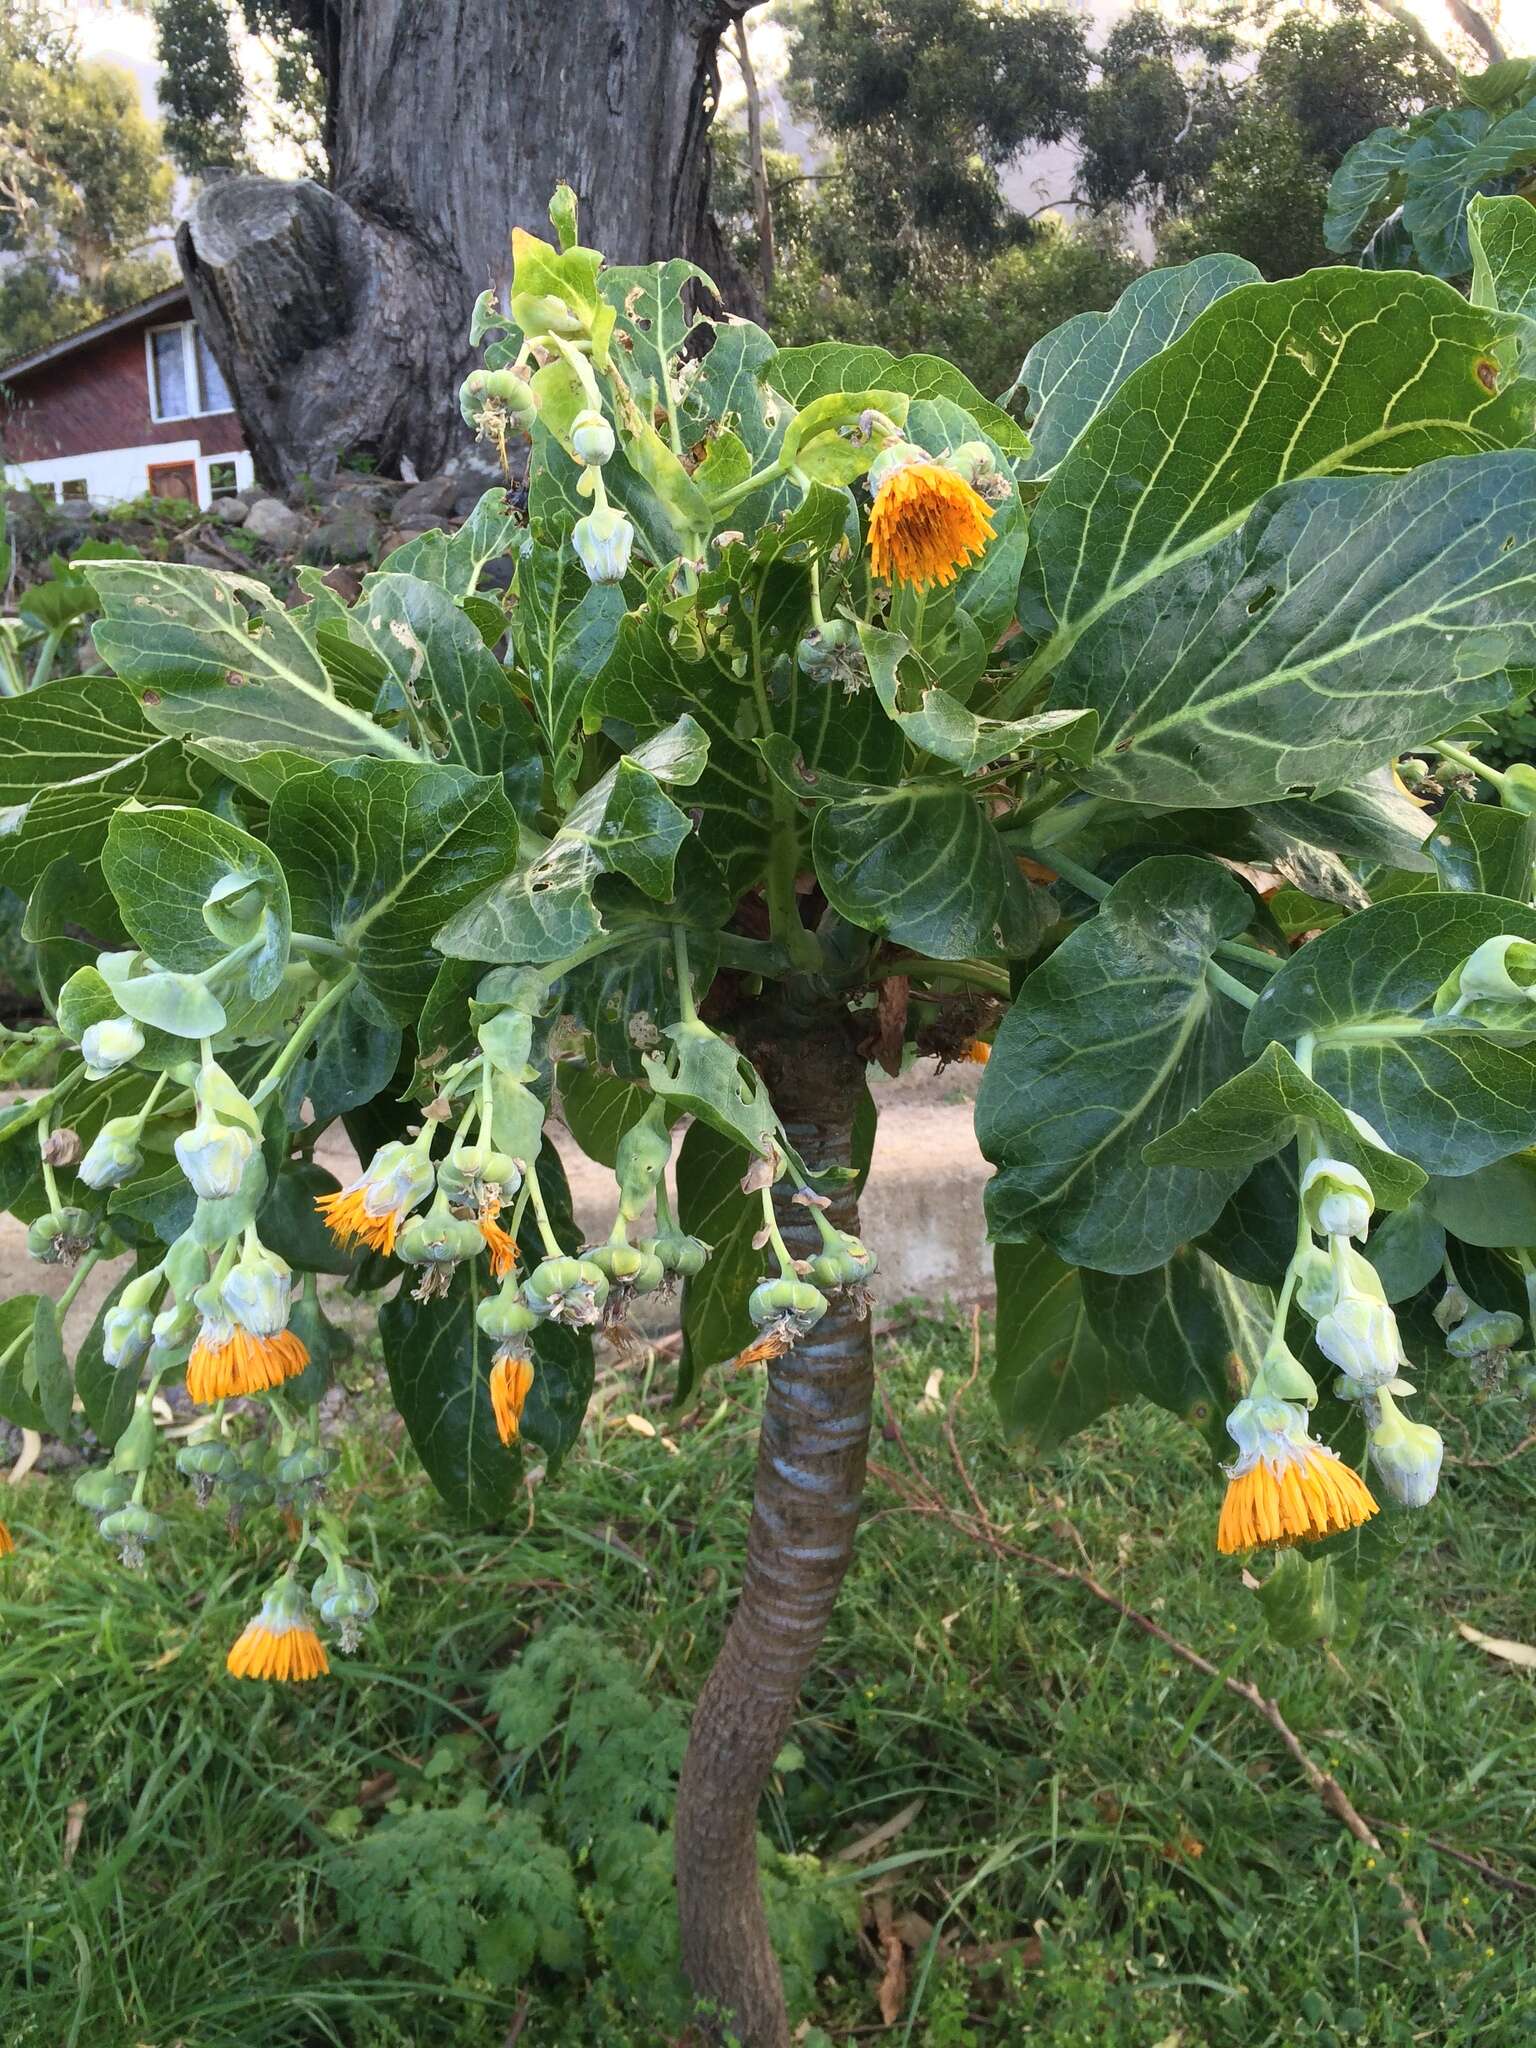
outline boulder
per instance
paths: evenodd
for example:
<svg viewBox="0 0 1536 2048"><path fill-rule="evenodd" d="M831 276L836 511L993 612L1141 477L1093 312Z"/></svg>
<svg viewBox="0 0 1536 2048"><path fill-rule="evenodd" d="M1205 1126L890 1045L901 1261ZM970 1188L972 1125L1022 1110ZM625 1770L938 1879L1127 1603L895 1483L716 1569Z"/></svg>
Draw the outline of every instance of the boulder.
<svg viewBox="0 0 1536 2048"><path fill-rule="evenodd" d="M380 528L378 520L362 504L337 504L322 524L312 531L301 550L306 561L322 566L337 562L353 562L371 558L379 540Z"/></svg>
<svg viewBox="0 0 1536 2048"><path fill-rule="evenodd" d="M440 475L414 484L407 488L394 504L392 512L393 524L398 528L433 526L454 510L462 479L449 475Z"/></svg>
<svg viewBox="0 0 1536 2048"><path fill-rule="evenodd" d="M297 551L309 530L307 519L275 498L265 497L259 499L249 507L244 525L246 531L276 551L288 553Z"/></svg>
<svg viewBox="0 0 1536 2048"><path fill-rule="evenodd" d="M208 516L224 524L239 526L246 523L249 508L244 500L237 496L216 498L210 505Z"/></svg>

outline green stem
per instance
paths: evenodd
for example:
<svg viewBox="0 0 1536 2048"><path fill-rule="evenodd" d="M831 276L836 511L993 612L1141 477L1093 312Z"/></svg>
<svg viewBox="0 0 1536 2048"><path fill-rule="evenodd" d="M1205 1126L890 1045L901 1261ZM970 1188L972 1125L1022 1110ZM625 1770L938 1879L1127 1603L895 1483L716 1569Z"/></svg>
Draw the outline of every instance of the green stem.
<svg viewBox="0 0 1536 2048"><path fill-rule="evenodd" d="M57 627L48 630L42 643L30 682L30 688L35 689L50 680L55 659L67 628Z"/></svg>
<svg viewBox="0 0 1536 2048"><path fill-rule="evenodd" d="M698 1018L692 988L690 963L685 932L681 925L673 925L672 932L678 989L678 998L681 1021L686 1024L698 1023Z"/></svg>
<svg viewBox="0 0 1536 2048"><path fill-rule="evenodd" d="M85 1280L103 1255L99 1250L92 1250L84 1256L56 1302L56 1312L60 1325L77 1296Z"/></svg>
<svg viewBox="0 0 1536 2048"><path fill-rule="evenodd" d="M784 474L786 465L781 458L754 472L741 482L710 498L712 510L717 520L756 490Z"/></svg>
<svg viewBox="0 0 1536 2048"><path fill-rule="evenodd" d="M1246 1009L1252 1009L1258 1000L1256 994L1218 965L1213 958L1206 962L1205 973L1211 986L1228 996Z"/></svg>
<svg viewBox="0 0 1536 2048"><path fill-rule="evenodd" d="M761 1191L761 1199L767 1239L779 1262L781 1277L795 1278L793 1259L779 1229L773 1202L771 1185L765 1184Z"/></svg>
<svg viewBox="0 0 1536 2048"><path fill-rule="evenodd" d="M1492 768L1470 753L1444 740L1436 741L1433 751L1442 758L1448 760L1465 771L1474 774L1487 782L1502 794L1508 779L1502 772Z"/></svg>
<svg viewBox="0 0 1536 2048"><path fill-rule="evenodd" d="M524 1189L531 1201L540 1235L547 1255L553 1258L563 1257L564 1253L552 1227L534 1163L530 1160L525 1169Z"/></svg>
<svg viewBox="0 0 1536 2048"><path fill-rule="evenodd" d="M279 1088L306 1048L319 1024L344 1000L357 980L357 970L354 966L329 987L324 996L306 1012L251 1097L253 1106L263 1101Z"/></svg>

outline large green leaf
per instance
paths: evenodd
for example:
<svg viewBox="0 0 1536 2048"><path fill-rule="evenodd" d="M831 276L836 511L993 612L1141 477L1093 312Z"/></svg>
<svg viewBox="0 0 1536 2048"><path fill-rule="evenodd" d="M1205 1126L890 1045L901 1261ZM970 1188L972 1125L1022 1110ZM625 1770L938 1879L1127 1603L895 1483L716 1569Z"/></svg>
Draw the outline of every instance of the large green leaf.
<svg viewBox="0 0 1536 2048"><path fill-rule="evenodd" d="M1008 456L1021 457L1029 453L1029 436L1002 408L985 398L958 369L942 358L921 354L898 358L878 346L827 342L780 349L765 367L765 380L801 409L833 393L858 393L879 388L900 392L914 401L944 399L961 408Z"/></svg>
<svg viewBox="0 0 1536 2048"><path fill-rule="evenodd" d="M1442 810L1427 844L1443 889L1528 900L1531 894L1536 853L1536 817L1497 806L1473 803L1454 794Z"/></svg>
<svg viewBox="0 0 1536 2048"><path fill-rule="evenodd" d="M597 286L604 300L614 309L616 330L627 339L629 349L618 351L630 386L643 394L648 386L652 405L658 404L677 370L677 361L694 321L682 302L689 285L701 285L714 299L719 295L707 273L689 260L676 259L639 266L614 266L601 272Z"/></svg>
<svg viewBox="0 0 1536 2048"><path fill-rule="evenodd" d="M433 760L454 762L481 776L500 776L512 806L524 820L536 814L542 795L543 764L532 719L472 620L447 591L417 576L377 573L365 579L361 600L344 616L351 639L373 655L411 706Z"/></svg>
<svg viewBox="0 0 1536 2048"><path fill-rule="evenodd" d="M1378 1208L1390 1210L1405 1206L1425 1184L1424 1170L1369 1141L1356 1129L1340 1105L1303 1070L1285 1047L1271 1042L1251 1065L1222 1084L1184 1119L1145 1148L1148 1164L1247 1169L1292 1144L1303 1127L1317 1131L1323 1150L1362 1171L1369 1182Z"/></svg>
<svg viewBox="0 0 1536 2048"><path fill-rule="evenodd" d="M1034 897L983 808L963 784L915 781L898 788L868 790L818 808L811 838L816 875L831 905L854 925L941 960L995 953L1026 957L1038 940L1040 923Z"/></svg>
<svg viewBox="0 0 1536 2048"><path fill-rule="evenodd" d="M652 1099L648 1090L588 1064L565 1060L559 1066L560 1105L567 1127L586 1156L610 1168L615 1166L619 1141L649 1110Z"/></svg>
<svg viewBox="0 0 1536 2048"><path fill-rule="evenodd" d="M1442 983L1484 940L1505 932L1536 941L1536 911L1508 899L1477 895L1418 892L1373 905L1307 943L1267 985L1250 1015L1245 1042L1253 1054L1270 1042L1316 1037L1312 1073L1326 1093L1365 1119L1390 1148L1438 1175L1465 1175L1536 1140L1536 1048L1521 1036L1500 1035L1465 1020L1431 1017L1432 1000Z"/></svg>
<svg viewBox="0 0 1536 2048"><path fill-rule="evenodd" d="M1260 282L1260 273L1242 257L1215 253L1175 267L1152 270L1134 281L1107 313L1089 312L1077 315L1036 342L1024 360L1018 379L1030 396L1030 454L1020 473L1027 478L1041 478L1053 471L1086 426L1131 373L1174 341L1211 302L1242 285Z"/></svg>
<svg viewBox="0 0 1536 2048"><path fill-rule="evenodd" d="M1121 1375L1126 1390L1133 1390L1199 1429L1217 1453L1231 1454L1224 1418L1244 1391L1267 1340L1273 1309L1273 1296L1232 1276L1194 1247L1183 1247L1162 1267L1137 1275L1117 1276L1086 1270L1082 1274L1083 1299L1093 1328Z"/></svg>
<svg viewBox="0 0 1536 2048"><path fill-rule="evenodd" d="M1215 300L1176 341L1130 376L1073 444L1034 509L1029 560L1057 629L1025 673L1028 680L1055 667L1075 639L1099 616L1238 528L1260 498L1277 484L1327 476L1401 472L1443 456L1484 452L1525 442L1536 388L1514 370L1523 328L1516 317L1469 306L1453 288L1434 278L1323 269L1283 283L1244 286Z"/></svg>
<svg viewBox="0 0 1536 2048"><path fill-rule="evenodd" d="M279 986L288 957L291 923L288 885L281 864L271 850L228 821L203 810L123 806L109 827L102 865L125 925L139 947L163 967L195 975L211 967L236 946L257 939L258 948L241 969L243 985L253 999L268 997Z"/></svg>
<svg viewBox="0 0 1536 2048"><path fill-rule="evenodd" d="M20 1428L41 1431L49 1426L40 1399L38 1376L32 1359L32 1338L38 1310L48 1298L38 1294L29 1293L12 1296L0 1303L0 1357L6 1361L0 1364L0 1417Z"/></svg>
<svg viewBox="0 0 1536 2048"><path fill-rule="evenodd" d="M1403 200L1403 221L1420 262L1439 276L1460 277L1472 267L1466 211L1474 195L1493 188L1506 173L1536 161L1536 101L1495 120L1479 107L1454 107L1441 112L1428 129L1412 141L1405 158L1406 187Z"/></svg>
<svg viewBox="0 0 1536 2048"><path fill-rule="evenodd" d="M1241 1043L1241 1010L1207 983L1206 969L1216 942L1244 928L1252 914L1248 896L1221 867L1191 857L1165 856L1142 862L1112 888L1097 915L1078 929L1024 982L998 1034L977 1100L976 1129L983 1153L1000 1169L985 1194L992 1237L1014 1243L1038 1232L1063 1259L1111 1272L1137 1272L1163 1263L1179 1245L1211 1225L1244 1176L1245 1167L1148 1167L1143 1150L1237 1069Z"/></svg>
<svg viewBox="0 0 1536 2048"><path fill-rule="evenodd" d="M447 956L494 962L541 964L573 954L600 934L604 925L592 891L602 874L621 874L656 902L670 898L678 850L690 832L690 818L666 795L667 786L693 786L703 773L709 744L701 727L687 714L637 747L575 802L551 841L530 840L522 864L503 875L490 890L445 924L436 942Z"/></svg>
<svg viewBox="0 0 1536 2048"><path fill-rule="evenodd" d="M68 856L83 864L95 860L110 818L125 800L195 802L200 786L179 743L160 734L146 720L130 688L112 676L61 678L19 697L0 699L0 881L25 893L55 859Z"/></svg>
<svg viewBox="0 0 1536 2048"><path fill-rule="evenodd" d="M1507 702L1506 667L1536 664L1536 453L1510 452L1427 464L1400 478L1317 479L1271 491L1238 531L1133 593L1080 634L1057 675L1052 702L1099 712L1097 753L1080 777L1093 791L1161 805L1261 803L1308 784L1327 791L1415 742L1430 740L1469 712Z"/></svg>
<svg viewBox="0 0 1536 2048"><path fill-rule="evenodd" d="M1472 263L1471 297L1474 304L1528 317L1536 315L1536 208L1524 196L1475 197L1470 204L1467 223Z"/></svg>
<svg viewBox="0 0 1536 2048"><path fill-rule="evenodd" d="M438 967L432 939L440 925L515 861L519 829L500 782L448 765L354 760L330 763L284 783L270 810L272 840L281 846L293 897L295 921L304 928L328 933L356 959L369 990L400 1023L413 1022Z"/></svg>
<svg viewBox="0 0 1536 2048"><path fill-rule="evenodd" d="M486 563L511 551L525 528L505 489L498 486L484 493L465 522L451 536L435 529L424 532L390 553L380 566L383 572L412 575L438 584L460 599L474 592Z"/></svg>
<svg viewBox="0 0 1536 2048"><path fill-rule="evenodd" d="M1329 187L1322 231L1326 246L1335 253L1346 254L1357 246L1367 219L1396 198L1411 137L1403 128L1379 127L1351 147L1335 171Z"/></svg>
<svg viewBox="0 0 1536 2048"><path fill-rule="evenodd" d="M1048 1453L1122 1399L1118 1373L1088 1320L1078 1269L1065 1263L1036 1238L994 1247L997 1298L996 1358L991 1387L1005 1432L1013 1442L1025 1441L1039 1453Z"/></svg>
<svg viewBox="0 0 1536 2048"><path fill-rule="evenodd" d="M1487 1248L1524 1248L1536 1244L1536 1154L1524 1152L1490 1163L1474 1174L1461 1177L1437 1177L1430 1182L1423 1202L1427 1213L1441 1226L1464 1244Z"/></svg>
<svg viewBox="0 0 1536 2048"><path fill-rule="evenodd" d="M763 1224L760 1199L743 1195L740 1184L749 1159L741 1144L700 1121L687 1129L677 1160L676 1179L680 1227L712 1246L712 1256L699 1275L684 1284L682 1319L683 1341L676 1398L680 1405L688 1401L707 1370L732 1360L756 1334L746 1307L751 1289L764 1274L764 1253L754 1248L753 1239Z"/></svg>
<svg viewBox="0 0 1536 2048"><path fill-rule="evenodd" d="M766 389L762 375L778 351L770 336L749 321L735 320L714 326L712 344L694 371L682 398L681 412L690 429L690 440L700 440L717 426L736 435L759 466L775 452L790 413L777 396ZM743 519L763 501L753 495L740 510Z"/></svg>
<svg viewBox="0 0 1536 2048"><path fill-rule="evenodd" d="M339 697L316 645L257 579L150 561L113 561L92 565L104 615L92 634L103 658L134 691L152 724L165 732L208 740L234 739L259 748L287 748L327 757L368 753L405 757L411 750L375 724L367 712Z"/></svg>
<svg viewBox="0 0 1536 2048"><path fill-rule="evenodd" d="M530 537L524 544L517 572L516 636L550 754L558 794L569 794L577 758L572 749L581 721L583 701L590 681L611 655L626 605L620 585L591 583L568 542L548 546Z"/></svg>
<svg viewBox="0 0 1536 2048"><path fill-rule="evenodd" d="M490 1403L489 1378L495 1345L475 1324L475 1310L487 1291L495 1292L485 1260L474 1259L457 1268L448 1295L424 1304L413 1299L407 1282L380 1308L378 1322L393 1398L429 1478L443 1499L461 1514L479 1520L498 1520L516 1501L521 1479L521 1455L501 1444Z"/></svg>

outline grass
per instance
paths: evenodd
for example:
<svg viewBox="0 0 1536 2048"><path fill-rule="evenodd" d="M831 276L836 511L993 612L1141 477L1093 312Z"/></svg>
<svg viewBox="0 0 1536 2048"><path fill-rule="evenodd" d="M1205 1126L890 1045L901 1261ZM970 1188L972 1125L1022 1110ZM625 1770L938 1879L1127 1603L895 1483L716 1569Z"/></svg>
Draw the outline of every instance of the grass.
<svg viewBox="0 0 1536 2048"><path fill-rule="evenodd" d="M777 1849L819 1858L905 1813L907 1823L838 1874L819 1894L874 1915L901 1941L898 2023L880 2027L878 1932L845 1937L805 1975L810 2040L1117 2048L1264 2048L1281 2042L1492 2045L1536 2038L1536 1676L1460 1639L1458 1618L1494 1636L1531 1638L1536 1453L1518 1451L1527 1418L1515 1397L1443 1393L1441 1421L1457 1464L1392 1571L1373 1583L1353 1642L1292 1652L1268 1642L1257 1600L1209 1549L1217 1496L1200 1444L1166 1416L1140 1407L1110 1417L1049 1462L1011 1459L978 1386L958 1407L957 1436L979 1497L1019 1544L1077 1565L1069 1519L1105 1583L1228 1671L1255 1679L1383 1837L1381 1856L1357 1844L1320 1805L1261 1719L1085 1592L997 1556L877 1480L837 1620L762 1816ZM740 1565L759 1388L733 1379L668 1444L623 1425L651 1396L644 1373L624 1379L526 1528L455 1529L376 1409L334 1484L386 1602L360 1657L303 1692L235 1685L222 1657L281 1554L275 1518L259 1517L238 1543L167 1484L172 1535L142 1575L123 1572L58 1482L31 1483L7 1508L22 1545L0 1578L0 2015L5 2048L495 2048L652 2047L677 2035L645 1987L644 1957L666 1956L654 1867L624 1937L624 1875L583 1896L595 1937L581 1969L537 1961L519 1989L497 1983L475 1950L445 1978L424 1935L368 1945L340 1907L338 1867L400 1814L489 1811L565 1830L575 1712L537 1748L509 1748L486 1701L562 1623L623 1653L643 1702L630 1733L654 1751L673 1741L720 1638ZM969 1330L923 1322L885 1351L881 1387L901 1434L876 1439L876 1461L922 1479L959 1512L969 1505L924 1385L941 1369L946 1400L969 1372ZM1430 1952L1406 1931L1389 1872L1416 1897ZM1528 1888L1504 1890L1433 1843L1456 1847ZM591 1847L570 1852L585 1884Z"/></svg>

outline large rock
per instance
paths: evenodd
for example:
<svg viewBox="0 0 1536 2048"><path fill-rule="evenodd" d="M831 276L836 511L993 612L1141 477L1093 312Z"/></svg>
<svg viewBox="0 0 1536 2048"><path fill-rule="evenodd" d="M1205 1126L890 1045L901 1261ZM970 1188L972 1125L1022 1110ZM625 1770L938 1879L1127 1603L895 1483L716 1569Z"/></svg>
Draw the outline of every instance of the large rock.
<svg viewBox="0 0 1536 2048"><path fill-rule="evenodd" d="M373 514L360 504L343 504L335 507L328 518L310 535L303 547L304 560L322 566L337 562L352 562L371 558L379 540L380 526Z"/></svg>
<svg viewBox="0 0 1536 2048"><path fill-rule="evenodd" d="M240 496L232 496L213 500L209 508L209 516L225 525L244 525L248 516L248 505Z"/></svg>
<svg viewBox="0 0 1536 2048"><path fill-rule="evenodd" d="M454 475L446 474L420 481L408 487L394 504L392 515L394 525L399 528L422 527L434 524L454 510L461 480Z"/></svg>
<svg viewBox="0 0 1536 2048"><path fill-rule="evenodd" d="M276 499L268 497L259 499L249 507L244 525L245 531L278 552L291 553L298 551L308 532L308 523L302 515Z"/></svg>

